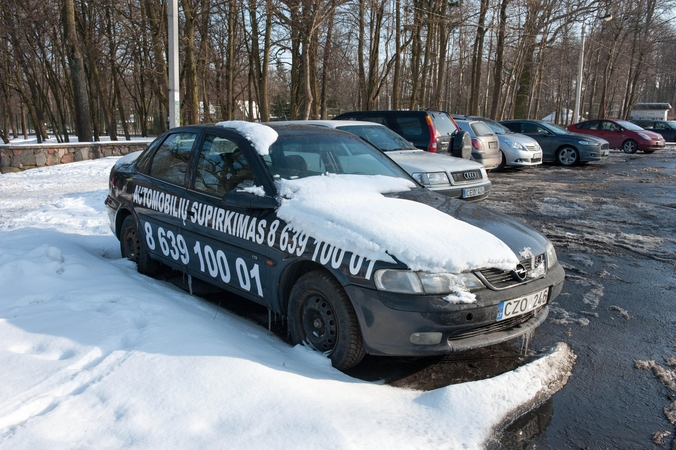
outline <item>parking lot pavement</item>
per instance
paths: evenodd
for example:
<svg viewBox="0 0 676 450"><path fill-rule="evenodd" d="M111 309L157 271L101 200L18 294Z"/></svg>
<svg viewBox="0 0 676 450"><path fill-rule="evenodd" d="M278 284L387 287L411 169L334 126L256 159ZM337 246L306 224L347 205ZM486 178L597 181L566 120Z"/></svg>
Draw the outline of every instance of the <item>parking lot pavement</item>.
<svg viewBox="0 0 676 450"><path fill-rule="evenodd" d="M676 321L676 310L673 306L676 288L676 149L671 145L666 151L649 155L612 152L607 163L585 165L571 169L553 166L491 174L494 189L485 205L516 217L536 228L553 241L567 273L563 293L553 304L549 320L535 332L531 345L534 349L561 341L570 344L578 358L567 386L538 410L522 418L504 432L501 438L505 448L658 448L660 444L674 449L676 395L671 384L661 381L676 376L676 343L673 338Z"/></svg>

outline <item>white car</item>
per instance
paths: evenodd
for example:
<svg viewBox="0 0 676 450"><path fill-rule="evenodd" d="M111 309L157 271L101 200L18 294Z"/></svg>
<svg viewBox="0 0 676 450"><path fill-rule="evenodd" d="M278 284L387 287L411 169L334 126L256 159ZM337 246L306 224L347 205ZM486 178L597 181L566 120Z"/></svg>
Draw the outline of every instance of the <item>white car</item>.
<svg viewBox="0 0 676 450"><path fill-rule="evenodd" d="M513 167L530 167L542 164L542 149L536 140L528 136L518 133L513 132L503 125L491 119L477 116L470 117L475 120L480 120L486 123L498 136L502 158L500 165L495 170L501 170L508 166Z"/></svg>
<svg viewBox="0 0 676 450"><path fill-rule="evenodd" d="M491 186L487 173L482 164L469 160L425 151L418 149L411 143L385 126L372 122L348 120L302 120L299 121L274 122L275 126L306 125L312 125L328 127L348 132L359 136L382 151L420 183L431 190L451 197L475 201L482 200L488 196Z"/></svg>

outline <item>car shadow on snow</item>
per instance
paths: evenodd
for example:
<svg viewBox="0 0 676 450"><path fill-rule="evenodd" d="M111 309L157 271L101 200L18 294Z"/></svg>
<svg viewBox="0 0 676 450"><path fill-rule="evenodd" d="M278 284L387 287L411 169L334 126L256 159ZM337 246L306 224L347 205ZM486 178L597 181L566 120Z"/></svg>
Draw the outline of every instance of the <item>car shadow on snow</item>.
<svg viewBox="0 0 676 450"><path fill-rule="evenodd" d="M355 367L345 372L349 376L365 381L387 384L396 387L426 391L441 388L449 385L486 379L511 371L536 359L540 355L525 345L523 339L517 339L513 341L488 347L444 356L428 357L389 357L368 355ZM255 303L199 280L192 279L192 294L202 299L269 330L287 344L292 345L286 329L286 321L281 316L269 313L266 307ZM167 268L158 278L163 279L189 292L190 288L182 273Z"/></svg>

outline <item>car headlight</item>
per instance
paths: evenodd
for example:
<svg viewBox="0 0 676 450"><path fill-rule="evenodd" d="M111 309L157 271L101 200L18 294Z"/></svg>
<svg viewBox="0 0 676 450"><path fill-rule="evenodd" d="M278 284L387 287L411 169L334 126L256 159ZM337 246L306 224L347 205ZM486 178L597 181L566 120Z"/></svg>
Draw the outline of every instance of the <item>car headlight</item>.
<svg viewBox="0 0 676 450"><path fill-rule="evenodd" d="M450 184L447 174L444 172L431 172L427 173L412 173L413 178L421 184L426 185L443 185Z"/></svg>
<svg viewBox="0 0 676 450"><path fill-rule="evenodd" d="M592 141L581 140L577 142L581 145L589 146L593 146L597 145L596 143Z"/></svg>
<svg viewBox="0 0 676 450"><path fill-rule="evenodd" d="M505 140L505 141L509 147L513 148L511 149L521 150L525 150L525 147L520 143L513 141L509 140Z"/></svg>
<svg viewBox="0 0 676 450"><path fill-rule="evenodd" d="M546 253L547 267L548 269L554 266L558 261L557 255L554 247L552 243L550 242L549 242L546 247Z"/></svg>
<svg viewBox="0 0 676 450"><path fill-rule="evenodd" d="M382 291L411 294L425 294L446 295L454 292L461 291L470 292L484 287L480 280L474 275L470 273L453 274L449 273L437 273L415 272L406 270L386 269L382 269L375 272L374 279L377 289Z"/></svg>
<svg viewBox="0 0 676 450"><path fill-rule="evenodd" d="M640 133L637 133L640 137L644 139L649 141L651 140L650 136L647 135L647 134L639 132Z"/></svg>

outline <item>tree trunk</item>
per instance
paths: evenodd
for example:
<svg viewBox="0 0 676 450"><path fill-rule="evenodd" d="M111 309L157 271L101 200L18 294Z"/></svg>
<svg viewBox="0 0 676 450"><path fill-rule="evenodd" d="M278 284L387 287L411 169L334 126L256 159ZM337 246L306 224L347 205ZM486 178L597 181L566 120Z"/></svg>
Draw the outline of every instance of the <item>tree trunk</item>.
<svg viewBox="0 0 676 450"><path fill-rule="evenodd" d="M62 12L62 21L64 30L71 81L73 88L75 107L76 134L80 142L90 142L92 139L92 125L89 107L89 98L83 58L78 45L79 41L76 30L75 17L74 0L64 0Z"/></svg>

